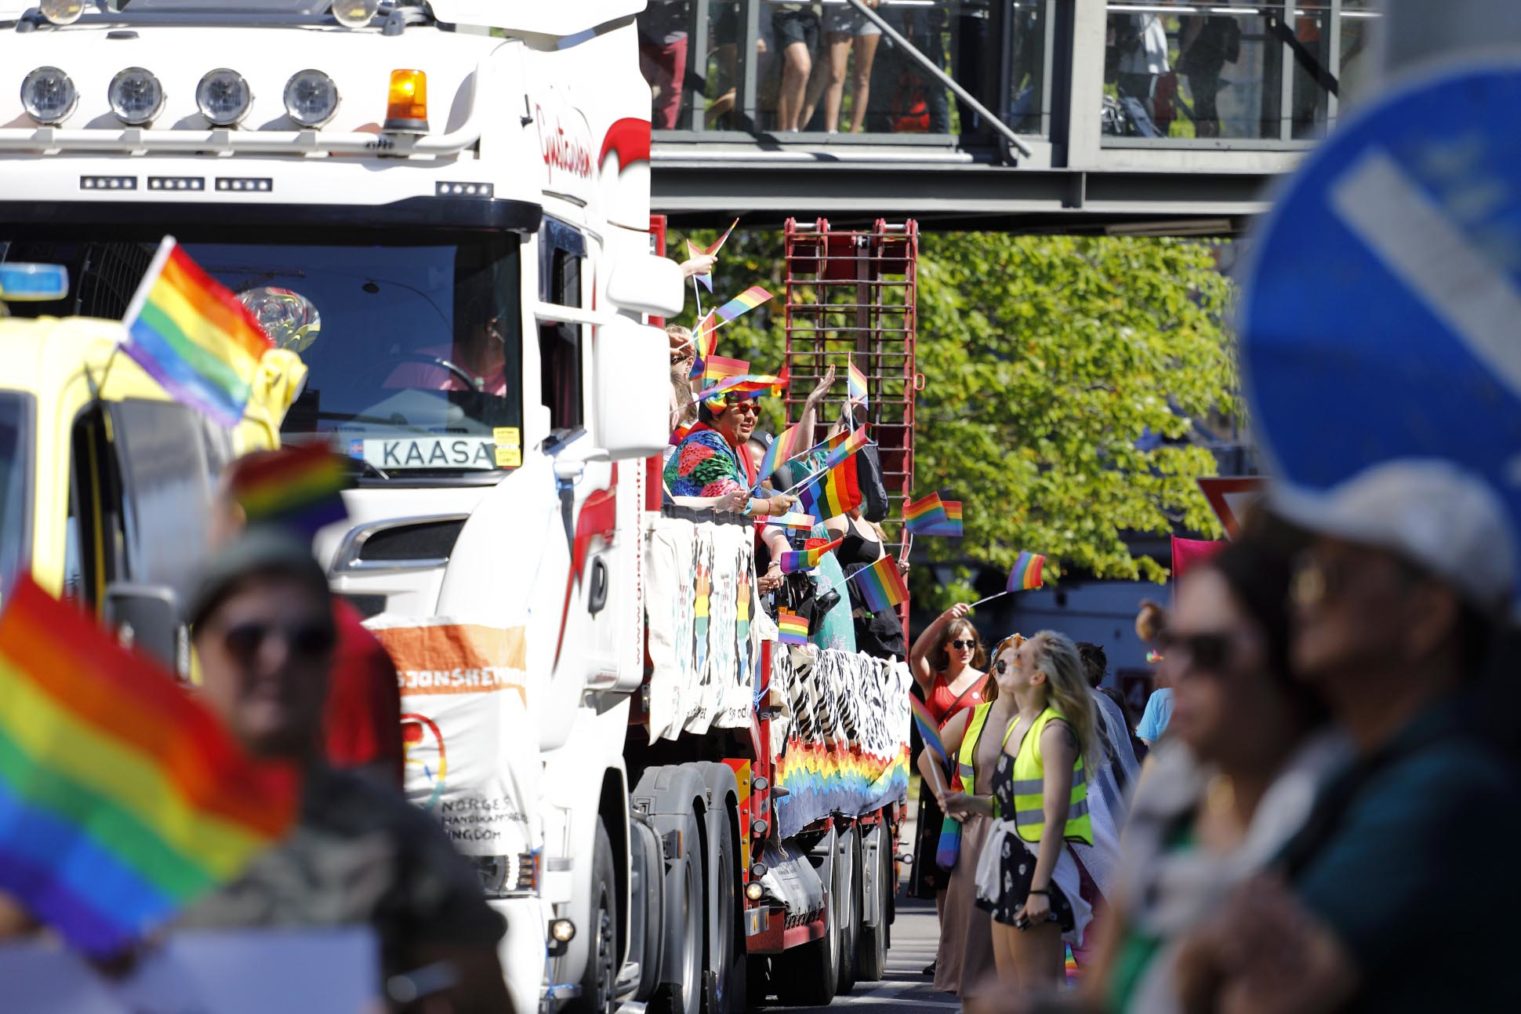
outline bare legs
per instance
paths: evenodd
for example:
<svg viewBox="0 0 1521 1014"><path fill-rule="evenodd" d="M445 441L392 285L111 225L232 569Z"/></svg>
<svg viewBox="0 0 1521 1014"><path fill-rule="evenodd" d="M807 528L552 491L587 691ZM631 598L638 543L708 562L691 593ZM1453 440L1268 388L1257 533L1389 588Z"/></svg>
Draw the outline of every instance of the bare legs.
<svg viewBox="0 0 1521 1014"><path fill-rule="evenodd" d="M867 111L870 89L870 82L875 55L881 36L877 34L857 35L854 41L853 107L851 133L862 132Z"/></svg>
<svg viewBox="0 0 1521 1014"><path fill-rule="evenodd" d="M871 72L880 35L854 35L843 32L829 32L826 41L828 58L827 73L822 65L814 69L799 125L800 129L811 121L814 109L820 98L824 98L824 128L832 134L838 130L847 76L851 78L853 89L853 102L851 132L862 132L869 98ZM852 51L854 55L854 67L851 73Z"/></svg>
<svg viewBox="0 0 1521 1014"><path fill-rule="evenodd" d="M800 130L806 90L812 66L812 58L807 46L801 42L793 42L785 47L782 56L782 80L777 104L778 116L778 129L782 131L795 131Z"/></svg>

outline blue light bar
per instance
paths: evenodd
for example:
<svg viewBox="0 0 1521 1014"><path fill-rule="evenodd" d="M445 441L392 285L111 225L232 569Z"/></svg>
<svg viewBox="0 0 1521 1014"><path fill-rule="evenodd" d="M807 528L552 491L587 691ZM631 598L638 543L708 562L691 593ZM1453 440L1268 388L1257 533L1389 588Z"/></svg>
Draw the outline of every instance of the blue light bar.
<svg viewBox="0 0 1521 1014"><path fill-rule="evenodd" d="M69 289L69 278L67 268L63 265L19 263L0 263L0 299L16 301L57 301L67 296Z"/></svg>

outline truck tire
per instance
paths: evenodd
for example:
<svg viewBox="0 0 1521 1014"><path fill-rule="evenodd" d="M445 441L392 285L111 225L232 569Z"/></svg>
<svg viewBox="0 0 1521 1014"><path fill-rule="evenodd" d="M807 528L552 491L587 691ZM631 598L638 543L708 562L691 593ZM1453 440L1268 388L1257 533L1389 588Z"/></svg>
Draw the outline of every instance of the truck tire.
<svg viewBox="0 0 1521 1014"><path fill-rule="evenodd" d="M835 854L836 866L832 883L838 903L837 916L840 932L839 958L836 995L847 995L854 990L856 983L856 959L863 912L861 893L861 845L858 826L852 825L841 835Z"/></svg>
<svg viewBox="0 0 1521 1014"><path fill-rule="evenodd" d="M611 1014L617 1005L616 983L620 962L620 953L617 937L619 921L618 904L619 894L615 877L610 839L600 817L596 831L592 873L592 901L590 925L586 929L589 935L586 967L582 977L580 995L568 1002L566 1009L574 1014Z"/></svg>
<svg viewBox="0 0 1521 1014"><path fill-rule="evenodd" d="M892 862L890 834L885 819L874 832L877 840L873 861L876 867L875 888L879 895L879 901L876 909L879 914L879 923L873 926L862 925L858 939L857 958L857 978L862 981L881 981L885 976L891 908L893 860ZM862 891L866 889L867 878L862 876Z"/></svg>
<svg viewBox="0 0 1521 1014"><path fill-rule="evenodd" d="M676 911L665 914L675 927L681 927L682 949L679 968L680 981L665 983L659 987L649 1008L659 1014L699 1014L702 997L705 912L701 872L701 858L693 846L680 861L681 871L680 903ZM689 822L685 840L695 846L699 840L696 821L693 817Z"/></svg>
<svg viewBox="0 0 1521 1014"><path fill-rule="evenodd" d="M784 1005L803 1006L826 1006L832 1002L837 992L839 961L839 929L832 882L830 893L824 907L825 930L822 937L774 956L772 960L772 977L779 1001Z"/></svg>
<svg viewBox="0 0 1521 1014"><path fill-rule="evenodd" d="M704 996L706 1014L743 1014L746 1008L747 953L741 920L738 866L738 847L728 822L724 821L714 847L709 847L716 871L717 897L709 899L709 904L717 914L719 930L716 952L709 954L707 967L717 974L712 997Z"/></svg>

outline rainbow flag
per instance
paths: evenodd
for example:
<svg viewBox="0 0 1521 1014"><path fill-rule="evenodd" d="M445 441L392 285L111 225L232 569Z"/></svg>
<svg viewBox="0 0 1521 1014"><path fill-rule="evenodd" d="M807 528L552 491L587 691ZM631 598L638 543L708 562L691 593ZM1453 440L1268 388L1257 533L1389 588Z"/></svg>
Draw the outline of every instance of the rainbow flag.
<svg viewBox="0 0 1521 1014"><path fill-rule="evenodd" d="M705 376L708 358L713 355L717 339L716 332L712 325L713 314L709 312L698 323L693 332L694 360L688 379L697 379Z"/></svg>
<svg viewBox="0 0 1521 1014"><path fill-rule="evenodd" d="M818 567L824 555L836 549L843 542L843 537L810 549L783 552L778 557L780 568L784 574L794 573L811 570Z"/></svg>
<svg viewBox="0 0 1521 1014"><path fill-rule="evenodd" d="M778 612L777 621L779 629L779 637L782 643L796 645L808 644L809 628L808 621L803 617L785 608L780 608Z"/></svg>
<svg viewBox="0 0 1521 1014"><path fill-rule="evenodd" d="M758 307L772 298L772 294L760 286L753 286L713 311L719 318L727 323Z"/></svg>
<svg viewBox="0 0 1521 1014"><path fill-rule="evenodd" d="M947 513L938 493L933 493L916 501L906 502L903 507L903 521L906 529L911 533L917 535L925 535L934 534L933 529L948 522Z"/></svg>
<svg viewBox="0 0 1521 1014"><path fill-rule="evenodd" d="M314 536L318 529L348 517L340 491L350 486L347 463L325 444L312 443L251 455L234 466L230 490L242 508L249 523L270 523L282 525L307 537Z"/></svg>
<svg viewBox="0 0 1521 1014"><path fill-rule="evenodd" d="M916 696L910 695L910 705L913 723L925 747L933 752L943 764L948 764L948 754L940 735L940 727L928 710L927 705Z"/></svg>
<svg viewBox="0 0 1521 1014"><path fill-rule="evenodd" d="M863 499L859 486L855 461L845 460L821 473L797 491L798 500L803 512L825 519L833 518L850 510L859 505Z"/></svg>
<svg viewBox="0 0 1521 1014"><path fill-rule="evenodd" d="M862 568L852 575L850 580L859 580L859 587L868 609L873 612L893 608L908 599L908 591L898 568L898 560L889 556L884 556L871 566Z"/></svg>
<svg viewBox="0 0 1521 1014"><path fill-rule="evenodd" d="M794 425L785 430L771 442L767 449L757 473L760 481L765 481L774 473L781 463L790 459L806 449L800 446L807 437L802 431L800 425Z"/></svg>
<svg viewBox="0 0 1521 1014"><path fill-rule="evenodd" d="M799 531L810 531L816 523L816 519L810 515L797 512L791 512L786 514L767 518L766 524L770 526L783 527Z"/></svg>
<svg viewBox="0 0 1521 1014"><path fill-rule="evenodd" d="M77 608L54 599L25 576L17 580L0 623L0 818L0 891L5 891L88 956L118 955L200 896L239 875L252 858L284 835L296 817L299 782L290 768L255 763L242 752L208 708L148 660L125 649Z"/></svg>
<svg viewBox="0 0 1521 1014"><path fill-rule="evenodd" d="M838 466L871 442L864 426L841 435L838 443L833 445L820 470L830 469Z"/></svg>
<svg viewBox="0 0 1521 1014"><path fill-rule="evenodd" d="M788 379L784 368L783 374L776 376L752 374L748 373L726 378L697 394L698 400L704 401L731 394L753 395L758 396L767 392L778 394L787 387Z"/></svg>
<svg viewBox="0 0 1521 1014"><path fill-rule="evenodd" d="M273 344L249 311L228 290L197 266L172 237L165 237L128 308L124 321L130 336L123 349L172 396L195 407L225 426L235 426L241 419L263 355Z"/></svg>
<svg viewBox="0 0 1521 1014"><path fill-rule="evenodd" d="M868 404L868 391L866 374L857 366L853 356L848 359L847 378L847 396L850 404L858 404L864 406Z"/></svg>
<svg viewBox="0 0 1521 1014"><path fill-rule="evenodd" d="M1042 573L1045 556L1021 551L1018 556L1009 576L1006 589L1010 593L1025 590L1033 590L1041 587L1043 582Z"/></svg>
<svg viewBox="0 0 1521 1014"><path fill-rule="evenodd" d="M700 254L716 255L721 249L740 220L736 218L720 237L712 244L705 248L700 246L690 239L685 240L689 257L694 257ZM692 276L711 293L713 289L713 281L711 272Z"/></svg>

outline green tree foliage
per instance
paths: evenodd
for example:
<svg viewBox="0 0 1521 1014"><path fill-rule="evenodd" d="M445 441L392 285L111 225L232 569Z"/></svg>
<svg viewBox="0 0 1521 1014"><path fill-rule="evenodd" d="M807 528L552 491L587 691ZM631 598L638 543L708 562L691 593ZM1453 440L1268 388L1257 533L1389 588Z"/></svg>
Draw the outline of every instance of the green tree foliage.
<svg viewBox="0 0 1521 1014"><path fill-rule="evenodd" d="M918 369L928 380L918 399L916 495L939 489L965 503L965 540L921 539L932 560L952 566L958 580L942 587L920 568L913 589L927 605L942 605L971 594L972 562L1006 570L1022 549L1046 554L1048 573L1085 572L1098 577L1164 580L1166 569L1150 558L1132 556L1126 536L1163 536L1178 529L1216 534L1219 529L1194 480L1216 473L1211 451L1188 440L1197 421L1236 411L1234 360L1224 322L1231 291L1207 244L1166 239L1038 237L962 233L925 235L920 256ZM714 298L725 298L757 282L781 296L783 266L778 232L735 233L723 251ZM779 315L762 308L720 331L720 353L752 359L756 370L775 371L784 352ZM779 401L766 407L773 432L782 419Z"/></svg>

